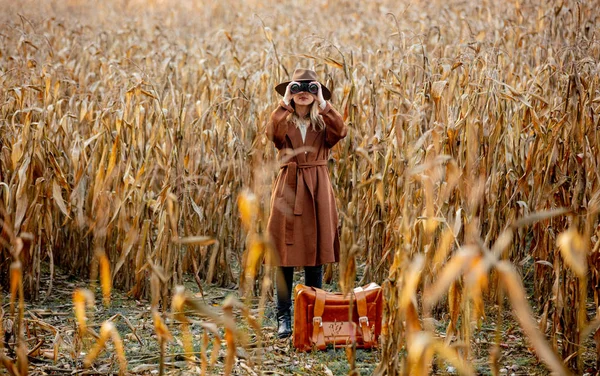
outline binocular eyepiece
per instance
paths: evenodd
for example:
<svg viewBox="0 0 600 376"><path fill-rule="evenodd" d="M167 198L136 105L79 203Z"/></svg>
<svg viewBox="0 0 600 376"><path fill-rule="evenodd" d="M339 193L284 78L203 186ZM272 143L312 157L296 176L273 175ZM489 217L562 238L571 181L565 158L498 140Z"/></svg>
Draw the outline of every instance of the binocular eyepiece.
<svg viewBox="0 0 600 376"><path fill-rule="evenodd" d="M300 83L295 83L291 85L290 91L292 94L296 94L300 92L306 92L317 95L318 91L318 86L316 83L308 82L302 82Z"/></svg>

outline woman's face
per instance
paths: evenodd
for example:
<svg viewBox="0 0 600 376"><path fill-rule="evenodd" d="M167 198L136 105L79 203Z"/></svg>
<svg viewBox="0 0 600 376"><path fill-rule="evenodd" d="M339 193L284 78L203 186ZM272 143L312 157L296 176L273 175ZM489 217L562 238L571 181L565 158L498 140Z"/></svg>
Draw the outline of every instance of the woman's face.
<svg viewBox="0 0 600 376"><path fill-rule="evenodd" d="M292 99L296 105L300 105L307 106L313 103L316 99L315 95L311 94L307 92L300 92L292 95Z"/></svg>

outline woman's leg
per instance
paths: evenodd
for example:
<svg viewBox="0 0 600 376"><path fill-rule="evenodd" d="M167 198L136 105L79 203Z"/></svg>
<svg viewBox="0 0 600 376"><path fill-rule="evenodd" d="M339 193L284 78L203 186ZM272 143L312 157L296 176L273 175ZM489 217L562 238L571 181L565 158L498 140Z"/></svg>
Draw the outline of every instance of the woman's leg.
<svg viewBox="0 0 600 376"><path fill-rule="evenodd" d="M305 284L310 287L322 288L323 268L322 264L317 266L304 266L305 274Z"/></svg>
<svg viewBox="0 0 600 376"><path fill-rule="evenodd" d="M280 275L277 279L277 303L278 317L280 313L288 312L291 307L291 297L292 293L293 279L294 267L280 267L279 269Z"/></svg>
<svg viewBox="0 0 600 376"><path fill-rule="evenodd" d="M279 274L277 278L277 308L278 334L279 338L285 338L290 336L292 331L291 324L291 313L290 311L292 302L291 298L293 282L294 267L279 267Z"/></svg>

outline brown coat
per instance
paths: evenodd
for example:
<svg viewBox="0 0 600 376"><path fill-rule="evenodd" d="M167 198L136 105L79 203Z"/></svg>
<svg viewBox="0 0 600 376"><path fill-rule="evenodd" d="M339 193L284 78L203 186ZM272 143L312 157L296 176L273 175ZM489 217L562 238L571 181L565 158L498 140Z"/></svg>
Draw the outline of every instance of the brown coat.
<svg viewBox="0 0 600 376"><path fill-rule="evenodd" d="M278 150L278 159L281 165L272 193L271 202L271 212L267 228L273 242L279 254L281 266L315 266L339 261L339 241L337 229L338 219L335 200L327 166L330 150L337 142L346 136L347 129L340 114L327 103L326 108L320 112L327 128L320 131L315 131L308 127L304 144L299 128L287 121L287 117L294 109L282 103L272 114L267 129L267 137L273 141Z"/></svg>

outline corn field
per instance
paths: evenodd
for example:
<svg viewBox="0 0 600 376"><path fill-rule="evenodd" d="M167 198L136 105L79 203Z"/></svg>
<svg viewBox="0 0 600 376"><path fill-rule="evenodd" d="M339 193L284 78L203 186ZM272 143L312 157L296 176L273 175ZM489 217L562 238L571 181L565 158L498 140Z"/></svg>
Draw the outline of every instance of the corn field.
<svg viewBox="0 0 600 376"><path fill-rule="evenodd" d="M333 93L332 103L343 115L350 134L333 150L330 171L340 217L341 263L326 269L326 281L337 281L344 292L373 280L383 285L386 295L378 375L427 375L438 362L452 364L460 374L473 374L473 338L487 314L497 315L496 342L488 353L491 374L499 375L503 316L511 312L527 338L529 351L553 374L583 374L585 359L600 369L600 55L600 10L594 1L548 0L414 2L404 1L182 1L0 0L0 209L3 227L0 238L0 280L10 298L10 310L0 312L18 325L16 357L6 356L0 343L0 360L10 375L28 374L27 349L23 325L24 301L40 301L52 293L52 282L43 290L39 280L54 277L57 266L90 277L91 288L74 290L73 301L80 338L89 336L85 311L94 304L94 286L99 282L107 306L114 288L127 292L133 299L151 298L155 331L162 350L174 336L164 317L175 318L189 358L193 352L189 312L203 316L202 373L208 372L208 340L227 347L224 374L232 373L236 347L247 343L237 329L233 310L258 334L264 314L252 315L249 296L258 295L260 308L270 303L275 275L265 230L272 184L277 173L276 148L266 139L265 128L279 99L273 86L288 79L296 66L313 68ZM228 299L221 307L207 307L180 288L185 275L192 275L199 285L239 286L245 300ZM88 366L111 340L123 374L128 371L118 330L105 321L85 360ZM433 320L443 321L445 330L434 327Z"/></svg>

